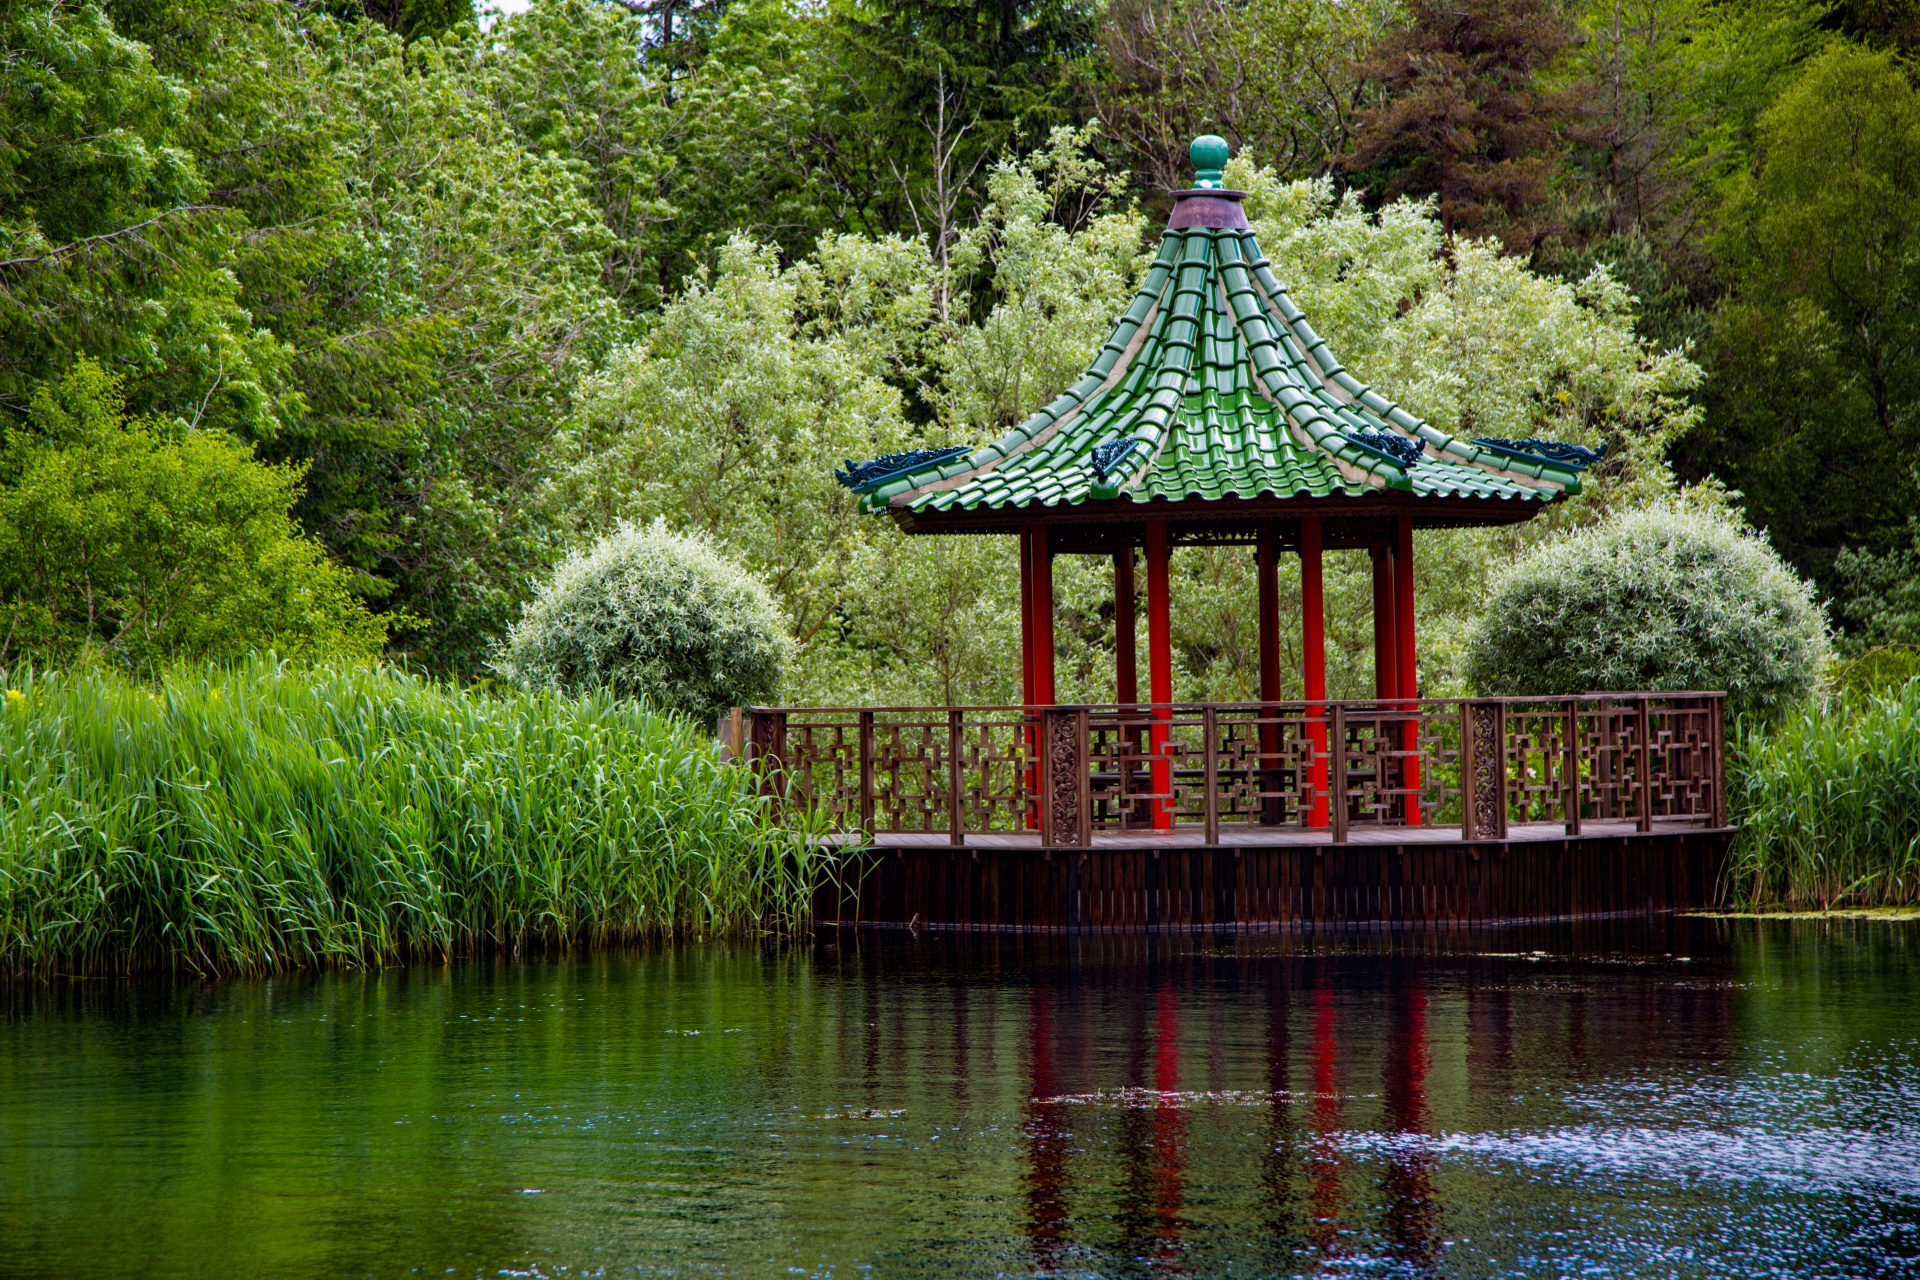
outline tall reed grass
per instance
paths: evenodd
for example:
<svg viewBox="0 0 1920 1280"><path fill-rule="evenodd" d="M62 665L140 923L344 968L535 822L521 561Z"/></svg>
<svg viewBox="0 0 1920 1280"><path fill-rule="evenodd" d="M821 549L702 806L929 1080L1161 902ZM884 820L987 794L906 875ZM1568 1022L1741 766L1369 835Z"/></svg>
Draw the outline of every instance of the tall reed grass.
<svg viewBox="0 0 1920 1280"><path fill-rule="evenodd" d="M803 916L821 866L805 841L768 825L744 770L722 763L712 740L685 722L604 697L480 693L431 683L391 669L314 669L261 660L237 668L178 673L152 688L109 674L14 674L0 710L0 969L86 971L173 967L222 971L451 953L499 945L592 943L672 930L792 923Z"/></svg>
<svg viewBox="0 0 1920 1280"><path fill-rule="evenodd" d="M1920 901L1920 679L1888 692L1851 699L1744 734L1729 765L1729 793L1734 819L1741 827L1733 867L1737 896L1753 906L1901 905Z"/></svg>

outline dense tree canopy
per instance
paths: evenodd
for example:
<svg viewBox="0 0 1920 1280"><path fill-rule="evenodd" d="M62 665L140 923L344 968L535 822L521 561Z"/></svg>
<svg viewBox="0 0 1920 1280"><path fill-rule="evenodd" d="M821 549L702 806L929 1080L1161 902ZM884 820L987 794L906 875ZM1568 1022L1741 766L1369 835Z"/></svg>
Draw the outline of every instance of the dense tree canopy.
<svg viewBox="0 0 1920 1280"><path fill-rule="evenodd" d="M1920 101L1905 67L1889 54L1833 44L1813 59L1761 121L1759 162L1730 202L1719 248L1732 287L1717 322L1718 373L1709 391L1711 434L1699 442L1701 461L1748 495L1788 555L1824 570L1840 548L1852 542L1877 552L1906 541L1908 520L1920 502L1920 218Z"/></svg>
<svg viewBox="0 0 1920 1280"><path fill-rule="evenodd" d="M22 424L6 430L0 445L0 666L22 658L59 662L101 660L146 674L175 659L242 658L254 650L274 650L285 656L372 655L385 643L385 627L353 597L350 577L297 529L289 514L301 480L297 469L259 463L245 447L221 432L125 416L120 383L83 358L61 382L40 387Z"/></svg>
<svg viewBox="0 0 1920 1280"><path fill-rule="evenodd" d="M1130 291L1192 133L1224 132L1267 250L1353 368L1440 423L1613 444L1601 481L1546 523L1577 524L1652 500L1743 514L1827 594L1857 643L1903 633L1920 561L1907 518L1920 504L1915 219L1920 143L1910 6L1809 0L1467 1L998 0L990 6L850 0L541 0L480 30L464 0L20 0L0 14L0 423L44 451L43 412L86 367L114 383L143 448L190 451L222 475L269 476L329 577L377 612L395 650L435 671L476 675L551 566L625 519L698 532L767 580L798 642L789 683L823 697L1003 698L1015 674L1011 548L993 540L905 540L856 514L828 470L851 456L991 437L1075 377ZM1183 551L1182 693L1242 692L1250 682L1250 573L1234 550ZM1546 530L1434 537L1423 548L1423 660L1434 688L1458 686L1466 629L1494 572ZM1100 695L1113 626L1102 566L1062 562L1062 686ZM1334 680L1358 683L1366 658L1364 571L1333 557ZM18 449L5 500L27 493Z"/></svg>

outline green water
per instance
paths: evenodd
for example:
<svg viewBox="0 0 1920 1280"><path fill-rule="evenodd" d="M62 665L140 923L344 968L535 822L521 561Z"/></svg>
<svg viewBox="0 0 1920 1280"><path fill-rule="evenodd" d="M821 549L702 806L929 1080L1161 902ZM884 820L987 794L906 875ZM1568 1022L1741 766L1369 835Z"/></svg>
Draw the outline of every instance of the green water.
<svg viewBox="0 0 1920 1280"><path fill-rule="evenodd" d="M11 989L0 1034L0 1272L24 1276L1129 1275L1920 1276L1920 926L1697 921L1454 938L1192 939L851 938L224 982L38 984Z"/></svg>

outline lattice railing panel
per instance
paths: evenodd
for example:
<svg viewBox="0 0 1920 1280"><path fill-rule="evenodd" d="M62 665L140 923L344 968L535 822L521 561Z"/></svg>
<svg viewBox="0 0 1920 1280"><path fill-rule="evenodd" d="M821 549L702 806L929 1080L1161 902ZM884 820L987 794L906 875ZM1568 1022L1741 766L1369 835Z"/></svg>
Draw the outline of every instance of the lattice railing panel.
<svg viewBox="0 0 1920 1280"><path fill-rule="evenodd" d="M1641 830L1657 819L1724 823L1722 695L1625 693L1552 698L1034 708L757 708L741 714L742 752L757 762L769 794L843 831L949 835L1035 831L1052 844L1075 843L1099 833L1138 833L1201 826L1214 841L1235 830L1329 827L1337 840L1354 826L1458 826L1468 838L1499 838L1515 824L1552 822L1577 833L1585 822L1632 823Z"/></svg>

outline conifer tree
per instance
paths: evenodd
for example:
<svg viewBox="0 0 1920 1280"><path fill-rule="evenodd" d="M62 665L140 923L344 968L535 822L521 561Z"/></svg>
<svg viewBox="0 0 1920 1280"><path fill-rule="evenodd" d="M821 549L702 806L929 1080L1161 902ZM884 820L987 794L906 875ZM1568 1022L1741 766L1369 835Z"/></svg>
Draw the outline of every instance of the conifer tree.
<svg viewBox="0 0 1920 1280"><path fill-rule="evenodd" d="M1449 233L1499 234L1511 251L1529 251L1541 236L1540 214L1575 102L1572 94L1547 88L1542 76L1571 44L1572 28L1547 0L1409 0L1410 24L1384 38L1365 71L1385 89L1386 100L1359 119L1347 167L1359 184L1381 197L1436 194L1443 226Z"/></svg>

